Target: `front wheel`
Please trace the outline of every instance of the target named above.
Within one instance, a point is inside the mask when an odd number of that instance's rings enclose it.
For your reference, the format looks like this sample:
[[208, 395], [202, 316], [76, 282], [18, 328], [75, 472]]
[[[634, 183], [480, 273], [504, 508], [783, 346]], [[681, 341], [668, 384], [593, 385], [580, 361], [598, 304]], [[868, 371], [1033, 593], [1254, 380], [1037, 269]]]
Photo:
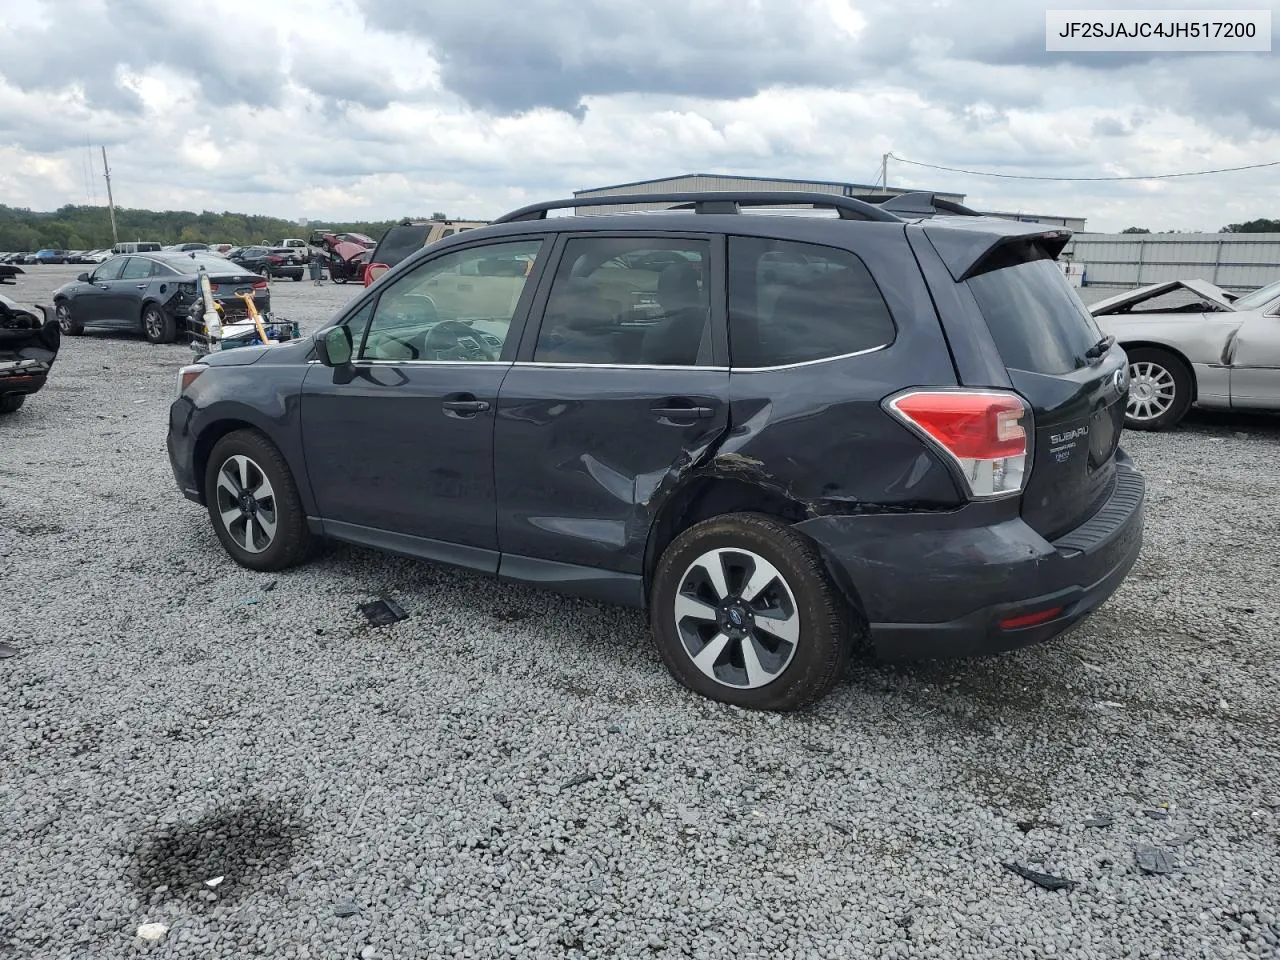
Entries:
[[1157, 431], [1171, 428], [1184, 417], [1192, 403], [1193, 379], [1191, 371], [1181, 359], [1168, 351], [1157, 348], [1140, 347], [1128, 351], [1130, 383], [1126, 409], [1125, 426], [1131, 429]]
[[9, 394], [11, 395], [0, 396], [0, 415], [13, 413], [23, 406], [26, 398], [26, 394]]
[[823, 697], [848, 669], [853, 642], [853, 625], [843, 596], [830, 579], [816, 545], [782, 521], [761, 515], [740, 513], [721, 516], [697, 524], [680, 534], [663, 554], [654, 576], [650, 607], [651, 628], [661, 657], [677, 681], [704, 696], [745, 708], [780, 711], [797, 710]]
[[176, 338], [177, 327], [174, 318], [156, 304], [150, 304], [143, 311], [142, 322], [144, 335], [148, 342], [155, 344], [163, 344], [172, 343]]
[[69, 304], [64, 301], [56, 304], [55, 311], [56, 321], [61, 332], [66, 335], [77, 336], [83, 333], [84, 325], [74, 319]]
[[240, 430], [229, 434], [215, 443], [206, 468], [204, 483], [206, 505], [217, 536], [233, 559], [242, 566], [259, 571], [275, 571], [298, 565], [310, 555], [312, 541], [295, 481], [282, 454], [264, 435], [253, 430]]

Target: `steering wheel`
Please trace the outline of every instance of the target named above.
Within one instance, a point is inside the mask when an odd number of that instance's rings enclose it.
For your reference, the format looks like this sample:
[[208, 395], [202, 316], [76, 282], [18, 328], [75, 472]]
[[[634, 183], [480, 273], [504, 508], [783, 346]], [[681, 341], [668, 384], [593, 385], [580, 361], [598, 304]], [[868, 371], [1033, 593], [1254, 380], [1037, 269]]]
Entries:
[[452, 351], [456, 351], [466, 355], [460, 359], [496, 360], [497, 356], [475, 329], [465, 322], [454, 320], [447, 320], [437, 324], [427, 333], [424, 344], [424, 352], [446, 353]]

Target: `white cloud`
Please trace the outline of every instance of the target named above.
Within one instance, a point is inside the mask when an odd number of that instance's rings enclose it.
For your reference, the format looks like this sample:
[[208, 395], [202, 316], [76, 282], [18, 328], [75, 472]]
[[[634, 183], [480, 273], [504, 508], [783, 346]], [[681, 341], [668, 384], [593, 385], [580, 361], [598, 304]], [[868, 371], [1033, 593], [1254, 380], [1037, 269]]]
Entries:
[[[310, 0], [306, 6], [189, 0], [178, 9], [158, 0], [29, 0], [10, 14], [0, 40], [0, 143], [3, 202], [41, 209], [102, 198], [101, 179], [85, 182], [86, 161], [100, 179], [100, 142], [110, 149], [117, 202], [123, 205], [240, 211], [317, 219], [389, 218], [438, 210], [479, 217], [579, 188], [698, 170], [871, 182], [883, 153], [952, 166], [1025, 174], [1089, 176], [1176, 172], [1280, 160], [1280, 117], [1272, 58], [1225, 55], [1118, 61], [1044, 55], [1041, 6], [994, 0], [983, 7], [923, 1], [821, 0], [790, 4], [655, 0], [639, 23], [600, 3], [538, 0], [496, 24], [490, 0], [452, 7], [446, 30], [423, 17], [405, 32], [355, 0]], [[1213, 229], [1235, 220], [1276, 215], [1275, 169], [1205, 178], [1119, 183], [1062, 183], [979, 178], [890, 162], [890, 183], [966, 192], [975, 206], [1088, 216], [1091, 228]], [[488, 84], [505, 78], [524, 106], [493, 106]], [[55, 34], [64, 53], [55, 72], [33, 54]], [[130, 34], [149, 37], [146, 57], [121, 45]], [[764, 45], [772, 22], [791, 48]], [[222, 27], [231, 21], [252, 24], [248, 40]], [[710, 28], [732, 8], [740, 13], [717, 34]], [[486, 54], [494, 73], [473, 71]]]

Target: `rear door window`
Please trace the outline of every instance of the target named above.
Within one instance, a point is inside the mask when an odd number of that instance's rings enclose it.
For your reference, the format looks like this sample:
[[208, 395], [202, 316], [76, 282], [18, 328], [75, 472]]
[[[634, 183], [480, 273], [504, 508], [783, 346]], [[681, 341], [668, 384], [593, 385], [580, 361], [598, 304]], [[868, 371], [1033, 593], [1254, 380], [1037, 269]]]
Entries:
[[710, 301], [707, 283], [711, 244], [706, 240], [633, 237], [588, 237], [568, 240], [549, 294], [533, 357], [535, 362], [582, 364], [676, 366], [707, 365], [711, 359]]
[[431, 228], [429, 224], [423, 225], [400, 225], [390, 228], [378, 245], [373, 255], [372, 262], [385, 264], [390, 267], [396, 265], [424, 246]]
[[857, 354], [886, 346], [894, 341], [896, 331], [889, 309], [865, 264], [852, 252], [818, 245], [751, 237], [730, 237], [728, 303], [731, 362], [736, 368], [758, 368], [788, 365]]
[[1087, 365], [1086, 352], [1101, 339], [1102, 335], [1096, 323], [1054, 261], [1042, 258], [1017, 262], [1017, 253], [1011, 252], [1012, 264], [971, 278], [967, 283], [977, 302], [1006, 368], [1048, 375], [1061, 375]]

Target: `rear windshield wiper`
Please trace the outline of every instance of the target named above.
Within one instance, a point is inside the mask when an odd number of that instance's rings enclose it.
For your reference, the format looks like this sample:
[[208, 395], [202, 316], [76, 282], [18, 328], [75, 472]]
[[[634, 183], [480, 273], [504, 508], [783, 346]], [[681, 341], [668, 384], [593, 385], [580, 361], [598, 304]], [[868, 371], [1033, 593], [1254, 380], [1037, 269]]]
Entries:
[[1084, 355], [1087, 360], [1091, 361], [1096, 360], [1102, 357], [1109, 351], [1116, 341], [1114, 336], [1108, 335], [1101, 339], [1086, 351]]

